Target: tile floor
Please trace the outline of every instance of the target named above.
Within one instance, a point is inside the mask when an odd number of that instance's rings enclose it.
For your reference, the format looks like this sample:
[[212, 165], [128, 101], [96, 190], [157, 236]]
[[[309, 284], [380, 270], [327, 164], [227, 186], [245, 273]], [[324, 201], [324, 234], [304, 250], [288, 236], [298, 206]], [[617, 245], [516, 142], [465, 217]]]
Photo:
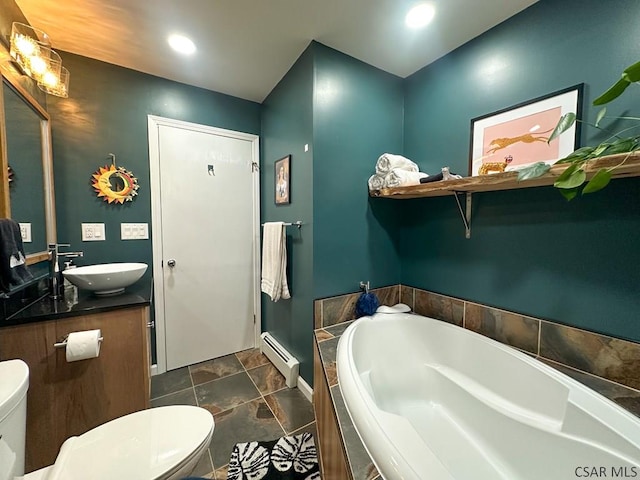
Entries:
[[315, 419], [312, 405], [297, 388], [287, 389], [284, 378], [258, 349], [252, 349], [176, 370], [152, 377], [151, 392], [151, 407], [170, 405], [197, 405], [207, 409], [214, 415], [215, 427], [209, 451], [203, 458], [192, 475], [218, 480], [227, 480], [227, 467], [232, 448], [237, 442], [273, 440], [287, 434], [296, 434], [308, 431], [316, 435]]

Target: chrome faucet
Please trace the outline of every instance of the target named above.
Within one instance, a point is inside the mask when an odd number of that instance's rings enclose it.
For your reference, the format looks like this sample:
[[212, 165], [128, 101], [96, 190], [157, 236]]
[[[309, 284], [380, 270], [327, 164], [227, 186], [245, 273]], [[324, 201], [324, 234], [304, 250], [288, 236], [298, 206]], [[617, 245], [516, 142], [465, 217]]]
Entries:
[[60, 291], [62, 283], [61, 280], [61, 272], [59, 264], [59, 257], [74, 258], [83, 257], [83, 252], [60, 252], [59, 247], [69, 247], [71, 244], [62, 244], [52, 243], [48, 244], [50, 281], [50, 297], [54, 299], [60, 298]]

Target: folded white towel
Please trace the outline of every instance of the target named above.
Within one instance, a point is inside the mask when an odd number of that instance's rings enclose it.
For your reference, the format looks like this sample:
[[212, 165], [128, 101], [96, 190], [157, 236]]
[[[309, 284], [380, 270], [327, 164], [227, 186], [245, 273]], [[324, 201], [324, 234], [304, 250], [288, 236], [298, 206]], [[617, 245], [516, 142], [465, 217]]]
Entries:
[[379, 190], [385, 187], [385, 176], [379, 174], [375, 174], [370, 177], [368, 181], [369, 190]]
[[400, 169], [408, 171], [417, 172], [419, 169], [417, 165], [412, 161], [400, 155], [386, 153], [380, 156], [376, 164], [376, 174], [386, 175], [394, 169]]
[[263, 229], [262, 273], [261, 286], [261, 290], [270, 296], [272, 301], [276, 302], [281, 298], [286, 299], [290, 299], [286, 275], [287, 258], [286, 245], [286, 234], [284, 222], [265, 222]]
[[403, 169], [393, 169], [390, 173], [386, 175], [385, 180], [385, 186], [391, 188], [403, 186], [417, 185], [420, 183], [420, 179], [428, 176], [426, 173], [402, 170]]

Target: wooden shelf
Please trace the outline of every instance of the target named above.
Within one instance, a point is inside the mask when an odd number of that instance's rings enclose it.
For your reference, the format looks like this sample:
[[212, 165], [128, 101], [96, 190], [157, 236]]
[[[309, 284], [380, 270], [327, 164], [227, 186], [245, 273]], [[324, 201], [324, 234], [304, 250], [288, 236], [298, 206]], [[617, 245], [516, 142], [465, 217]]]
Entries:
[[[509, 172], [462, 178], [457, 180], [440, 181], [412, 186], [400, 187], [370, 191], [370, 196], [397, 199], [406, 199], [443, 196], [464, 193], [484, 192], [546, 186], [553, 185], [557, 177], [567, 168], [567, 164], [553, 165], [547, 173], [538, 178], [521, 181], [517, 181], [517, 172]], [[613, 171], [613, 178], [635, 177], [640, 175], [640, 152], [637, 151], [630, 155], [626, 153], [597, 158], [588, 162], [585, 169], [588, 178], [592, 177], [599, 169], [612, 167], [625, 162]]]

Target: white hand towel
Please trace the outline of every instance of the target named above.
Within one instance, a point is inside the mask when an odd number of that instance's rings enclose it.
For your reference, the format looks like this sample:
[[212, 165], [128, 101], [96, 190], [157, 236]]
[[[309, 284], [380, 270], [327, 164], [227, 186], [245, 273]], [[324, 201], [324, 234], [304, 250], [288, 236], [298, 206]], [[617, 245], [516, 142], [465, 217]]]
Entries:
[[261, 288], [262, 291], [270, 296], [272, 301], [276, 302], [281, 298], [286, 299], [290, 298], [286, 275], [287, 258], [286, 249], [286, 234], [284, 222], [265, 222], [263, 229], [262, 273]]
[[417, 165], [412, 161], [400, 155], [386, 153], [380, 156], [376, 164], [376, 174], [386, 175], [394, 169], [398, 168], [403, 170], [417, 172], [419, 169]]
[[375, 174], [370, 177], [368, 181], [369, 190], [379, 190], [385, 187], [385, 178], [384, 176], [379, 174]]
[[393, 169], [390, 173], [386, 175], [385, 182], [386, 186], [391, 188], [403, 186], [418, 185], [420, 182], [420, 178], [428, 177], [427, 173], [408, 171], [400, 169]]

